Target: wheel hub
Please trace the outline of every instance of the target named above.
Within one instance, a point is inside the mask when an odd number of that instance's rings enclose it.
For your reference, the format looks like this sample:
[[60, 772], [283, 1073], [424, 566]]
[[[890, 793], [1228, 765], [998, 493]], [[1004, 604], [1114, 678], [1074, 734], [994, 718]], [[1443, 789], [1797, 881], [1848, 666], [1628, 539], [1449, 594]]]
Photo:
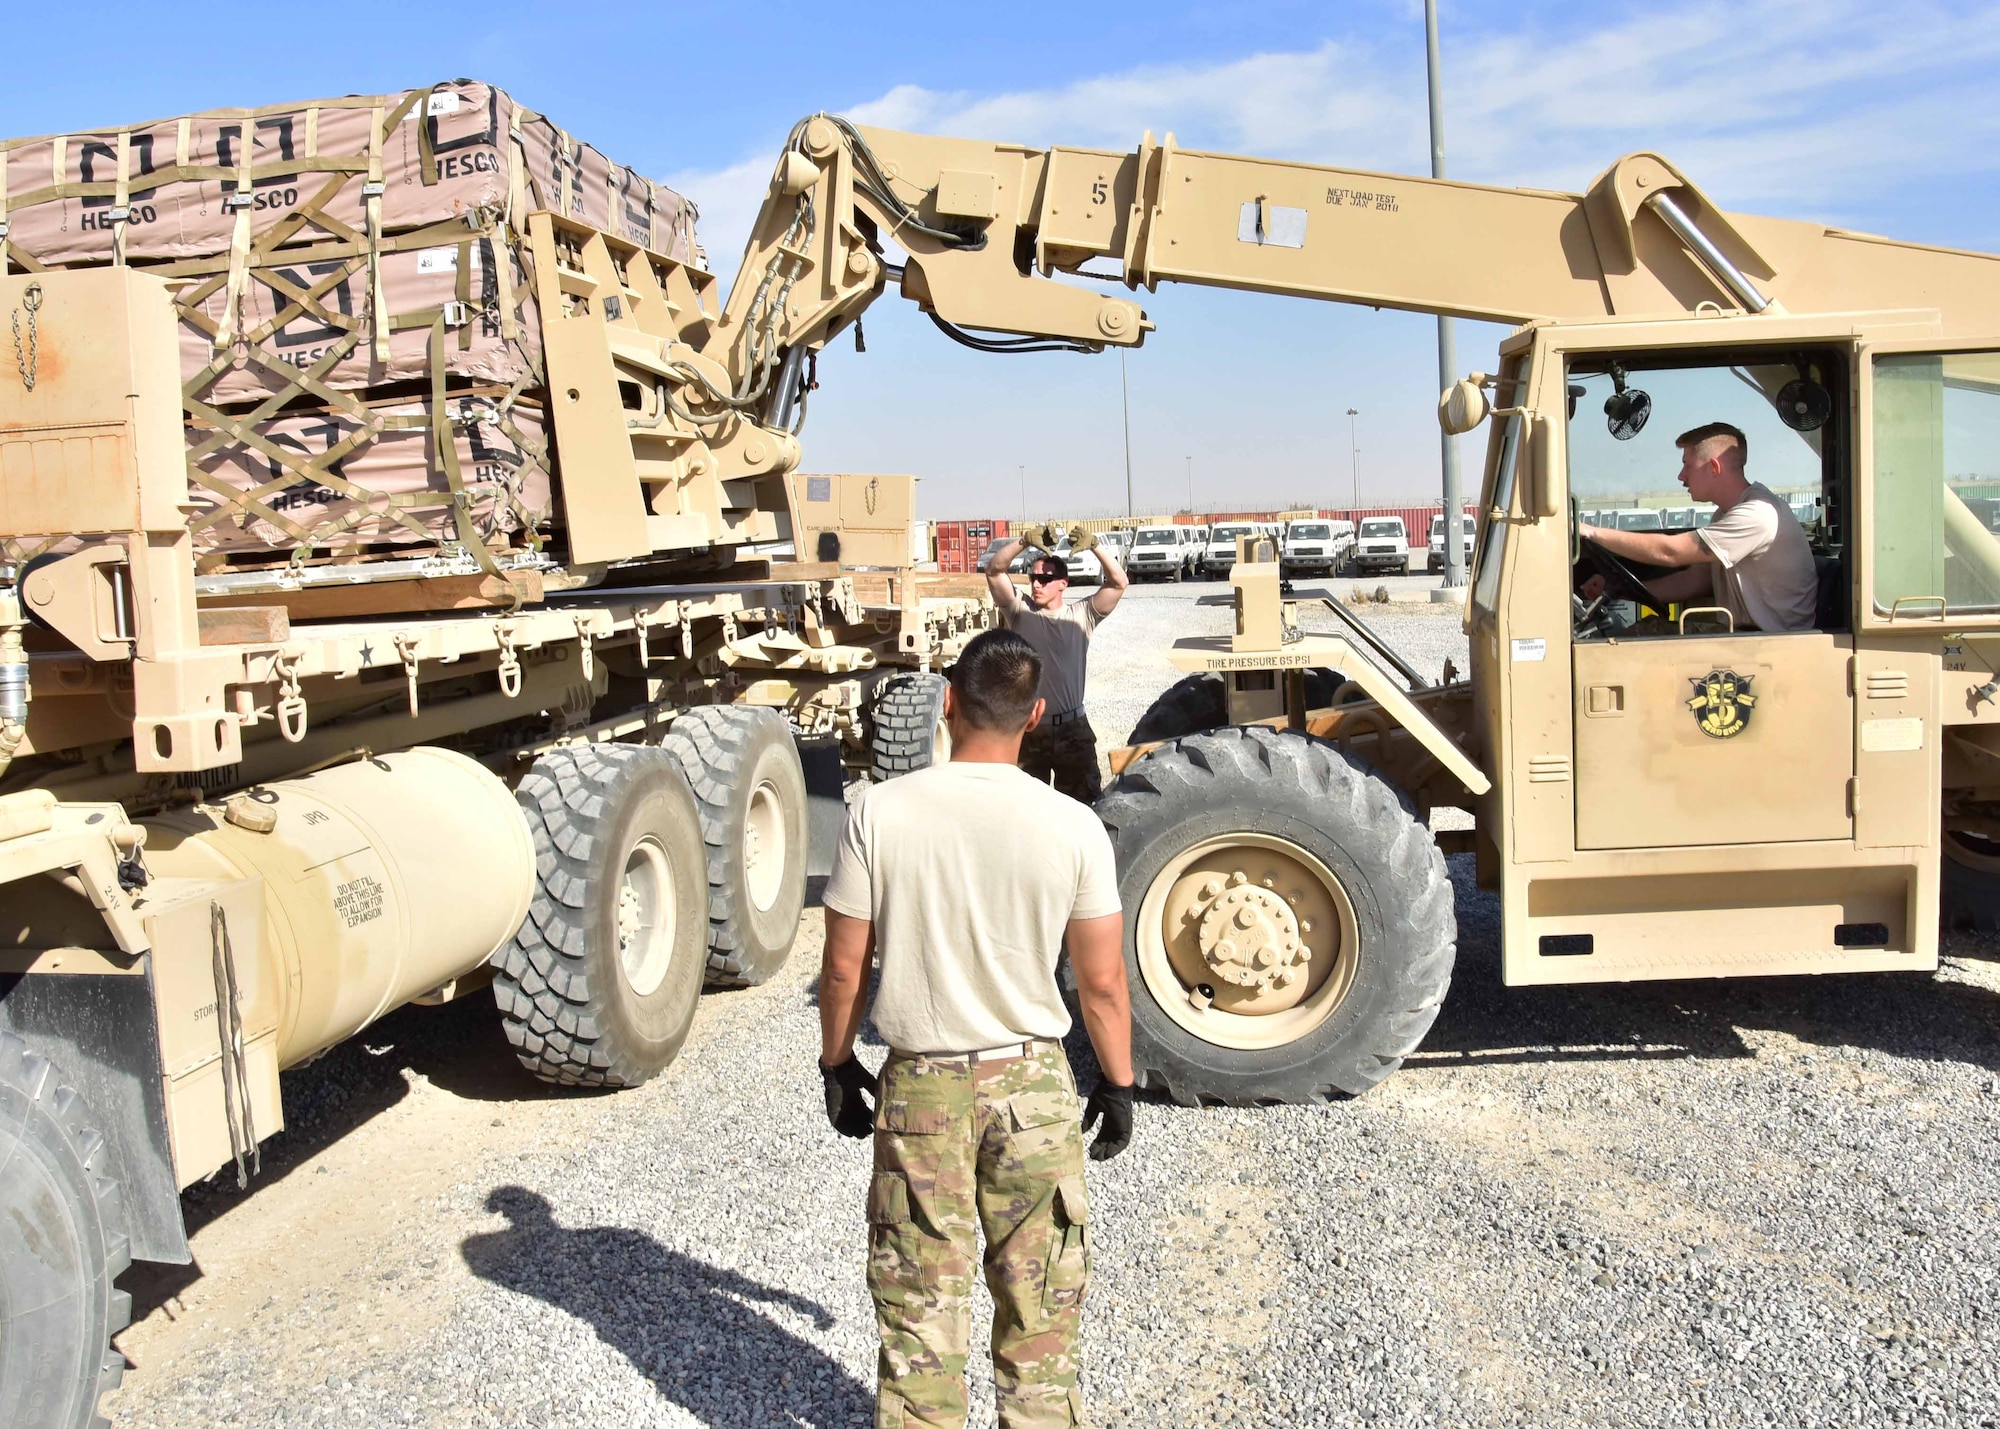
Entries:
[[640, 934], [643, 924], [642, 899], [636, 890], [628, 880], [621, 885], [618, 910], [618, 935], [621, 952], [628, 952]]
[[1239, 987], [1261, 989], [1290, 986], [1301, 976], [1313, 953], [1294, 907], [1303, 900], [1297, 893], [1289, 899], [1272, 887], [1252, 883], [1244, 870], [1236, 869], [1225, 878], [1212, 876], [1201, 885], [1195, 910], [1201, 912], [1197, 943], [1206, 965], [1220, 978]]
[[1244, 1049], [1275, 1047], [1297, 1040], [1325, 1021], [1343, 1001], [1357, 965], [1359, 941], [1351, 905], [1332, 870], [1300, 846], [1282, 837], [1244, 830], [1202, 840], [1170, 859], [1152, 880], [1135, 919], [1140, 974], [1156, 1003], [1188, 1032], [1216, 1045]]

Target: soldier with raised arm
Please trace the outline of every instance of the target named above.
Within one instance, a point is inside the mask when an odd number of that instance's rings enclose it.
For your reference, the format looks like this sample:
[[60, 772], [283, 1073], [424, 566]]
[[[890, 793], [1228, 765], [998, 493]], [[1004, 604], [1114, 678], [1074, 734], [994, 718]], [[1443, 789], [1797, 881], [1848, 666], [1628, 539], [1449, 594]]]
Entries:
[[[1059, 542], [1052, 525], [1032, 526], [992, 554], [985, 571], [992, 596], [1007, 628], [1019, 634], [1040, 656], [1042, 675], [1037, 695], [1046, 705], [1046, 715], [1022, 742], [1020, 767], [1031, 776], [1086, 804], [1094, 804], [1102, 789], [1095, 735], [1084, 709], [1089, 643], [1097, 625], [1113, 613], [1130, 581], [1111, 549], [1090, 532], [1072, 532], [1072, 552], [1095, 551], [1103, 572], [1100, 586], [1086, 600], [1065, 604], [1069, 575], [1065, 560], [1053, 553]], [[1041, 551], [1031, 566], [1028, 600], [1022, 600], [1008, 574], [1008, 565], [1027, 546]]]

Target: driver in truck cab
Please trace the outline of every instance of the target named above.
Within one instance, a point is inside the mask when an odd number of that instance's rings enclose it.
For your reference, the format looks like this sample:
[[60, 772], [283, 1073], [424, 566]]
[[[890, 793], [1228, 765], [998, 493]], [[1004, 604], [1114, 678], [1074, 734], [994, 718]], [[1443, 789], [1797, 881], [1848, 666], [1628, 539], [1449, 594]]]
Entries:
[[[1580, 523], [1579, 536], [1615, 556], [1653, 566], [1677, 567], [1645, 585], [1662, 604], [1708, 602], [1731, 613], [1736, 631], [1795, 632], [1815, 628], [1817, 572], [1807, 536], [1786, 500], [1746, 477], [1747, 439], [1741, 430], [1725, 422], [1712, 422], [1685, 432], [1675, 440], [1682, 457], [1681, 482], [1696, 502], [1714, 503], [1718, 512], [1709, 526], [1677, 532], [1631, 531]], [[1604, 576], [1592, 574], [1580, 593], [1593, 600], [1606, 592]]]

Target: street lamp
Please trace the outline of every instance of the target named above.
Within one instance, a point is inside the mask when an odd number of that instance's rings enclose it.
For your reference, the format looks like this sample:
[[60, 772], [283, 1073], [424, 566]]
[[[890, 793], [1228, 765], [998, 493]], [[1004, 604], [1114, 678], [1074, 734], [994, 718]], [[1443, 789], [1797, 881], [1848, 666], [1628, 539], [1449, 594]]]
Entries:
[[1020, 501], [1021, 521], [1025, 525], [1028, 520], [1028, 510], [1025, 489], [1025, 464], [1020, 464], [1017, 469], [1020, 477]]
[[[1441, 431], [1442, 514], [1445, 532], [1443, 588], [1461, 588], [1466, 582], [1465, 558], [1462, 544], [1461, 485], [1456, 437]], [[1427, 71], [1432, 170], [1434, 180], [1446, 178], [1436, 0], [1425, 0]], [[1454, 319], [1441, 315], [1437, 320], [1439, 388], [1447, 387], [1457, 379]]]
[[1350, 419], [1350, 438], [1353, 491], [1353, 505], [1357, 513], [1359, 509], [1358, 486], [1358, 446], [1356, 440], [1355, 420], [1358, 415], [1358, 409], [1351, 407], [1345, 410]]
[[1192, 482], [1191, 455], [1187, 455], [1185, 459], [1187, 466], [1188, 510], [1191, 515], [1194, 510], [1194, 502]]

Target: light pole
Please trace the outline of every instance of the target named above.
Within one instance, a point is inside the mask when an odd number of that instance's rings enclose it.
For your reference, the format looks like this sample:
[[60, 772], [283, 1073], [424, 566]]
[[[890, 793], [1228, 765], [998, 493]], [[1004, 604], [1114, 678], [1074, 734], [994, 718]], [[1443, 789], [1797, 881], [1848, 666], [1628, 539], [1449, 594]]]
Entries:
[[1191, 515], [1194, 511], [1194, 504], [1191, 463], [1191, 454], [1185, 457], [1187, 476], [1188, 502], [1188, 510]]
[[1018, 468], [1020, 479], [1020, 499], [1021, 521], [1025, 525], [1028, 520], [1028, 510], [1025, 489], [1025, 465], [1021, 464]]
[[1123, 413], [1123, 421], [1128, 524], [1133, 518], [1133, 495], [1129, 411], [1129, 389], [1126, 366], [1126, 352], [1122, 347], [1119, 352], [1121, 377], [1121, 401]]
[[1349, 406], [1346, 412], [1350, 419], [1350, 439], [1353, 492], [1353, 506], [1357, 513], [1359, 509], [1358, 486], [1358, 447], [1356, 437], [1355, 419], [1358, 415], [1358, 409]]
[[[1441, 429], [1442, 493], [1445, 567], [1442, 588], [1448, 591], [1461, 588], [1467, 583], [1462, 532], [1460, 476], [1456, 438]], [[1446, 178], [1441, 99], [1441, 85], [1436, 0], [1425, 0], [1425, 11], [1430, 140], [1433, 178]], [[1456, 380], [1455, 321], [1442, 315], [1437, 319], [1439, 384], [1441, 390]]]

